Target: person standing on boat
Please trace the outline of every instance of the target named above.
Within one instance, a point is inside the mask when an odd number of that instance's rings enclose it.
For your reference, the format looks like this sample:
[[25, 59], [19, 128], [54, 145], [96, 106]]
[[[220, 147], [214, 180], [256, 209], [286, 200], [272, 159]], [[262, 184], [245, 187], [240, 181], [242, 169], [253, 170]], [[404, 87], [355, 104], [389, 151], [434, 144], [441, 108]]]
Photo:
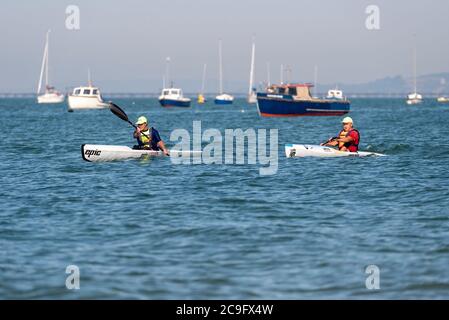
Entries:
[[142, 116], [138, 118], [136, 124], [137, 128], [134, 132], [134, 138], [137, 138], [138, 145], [133, 148], [138, 149], [145, 149], [159, 151], [157, 150], [162, 150], [164, 154], [168, 156], [169, 152], [160, 136], [158, 131], [152, 127], [148, 127], [148, 122], [146, 117]]
[[358, 130], [353, 127], [354, 125], [352, 118], [346, 117], [342, 120], [343, 128], [338, 135], [338, 136], [330, 139], [325, 143], [320, 145], [331, 146], [338, 146], [340, 151], [357, 152], [360, 140], [360, 134]]

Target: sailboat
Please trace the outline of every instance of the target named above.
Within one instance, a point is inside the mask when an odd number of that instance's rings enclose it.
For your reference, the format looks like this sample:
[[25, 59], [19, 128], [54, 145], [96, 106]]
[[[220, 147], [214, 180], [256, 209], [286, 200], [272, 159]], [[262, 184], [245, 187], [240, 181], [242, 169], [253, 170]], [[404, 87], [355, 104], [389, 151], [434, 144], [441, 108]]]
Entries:
[[[39, 81], [37, 92], [37, 102], [40, 104], [51, 104], [62, 103], [65, 98], [63, 94], [59, 92], [53, 87], [49, 85], [49, 78], [48, 74], [49, 64], [49, 37], [50, 29], [46, 35], [46, 40], [41, 68], [40, 76]], [[40, 92], [42, 87], [42, 83], [44, 71], [45, 71], [45, 92], [41, 95]]]
[[247, 102], [250, 104], [257, 103], [257, 99], [256, 90], [253, 88], [254, 84], [254, 75], [255, 55], [255, 40], [253, 36], [252, 50], [251, 57], [250, 77], [249, 82], [249, 88]]
[[215, 100], [215, 104], [221, 105], [224, 104], [232, 104], [234, 99], [233, 95], [225, 94], [223, 93], [223, 89], [222, 60], [222, 41], [220, 38], [219, 43], [219, 92], [220, 94], [216, 96]]
[[68, 96], [68, 104], [69, 106], [68, 111], [73, 112], [74, 110], [87, 109], [98, 109], [109, 108], [109, 104], [104, 102], [100, 92], [99, 87], [93, 87], [90, 73], [90, 69], [88, 69], [88, 86], [77, 87], [73, 89], [73, 93]]
[[198, 96], [198, 98], [197, 102], [200, 104], [204, 104], [206, 101], [204, 94], [205, 88], [205, 81], [207, 66], [207, 64], [204, 64], [203, 68], [202, 81], [201, 90]]
[[422, 95], [417, 93], [417, 66], [416, 68], [417, 63], [416, 42], [415, 43], [414, 52], [413, 56], [414, 68], [414, 92], [408, 95], [406, 103], [409, 105], [413, 105], [422, 103], [423, 99]]

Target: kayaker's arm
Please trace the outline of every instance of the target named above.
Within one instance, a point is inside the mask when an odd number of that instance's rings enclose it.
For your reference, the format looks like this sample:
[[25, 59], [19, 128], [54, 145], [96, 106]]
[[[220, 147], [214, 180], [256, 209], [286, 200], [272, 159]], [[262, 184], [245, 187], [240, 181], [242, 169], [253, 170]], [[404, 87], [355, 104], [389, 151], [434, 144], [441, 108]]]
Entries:
[[340, 138], [336, 139], [336, 142], [349, 143], [355, 141], [353, 140], [355, 139], [350, 136], [346, 136], [348, 137]]
[[169, 151], [166, 147], [163, 141], [162, 140], [158, 142], [157, 145], [163, 152], [164, 154], [168, 156], [170, 155]]
[[136, 138], [140, 138], [141, 132], [139, 128], [135, 128], [137, 129], [135, 130], [133, 135], [134, 137], [134, 138], [138, 139]]

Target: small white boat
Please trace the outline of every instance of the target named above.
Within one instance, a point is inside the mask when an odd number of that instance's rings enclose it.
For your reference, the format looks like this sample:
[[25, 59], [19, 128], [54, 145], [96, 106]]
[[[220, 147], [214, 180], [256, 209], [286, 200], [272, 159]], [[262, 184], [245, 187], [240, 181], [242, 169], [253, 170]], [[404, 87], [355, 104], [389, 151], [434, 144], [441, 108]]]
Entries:
[[385, 155], [377, 153], [362, 151], [354, 152], [350, 152], [340, 151], [331, 147], [325, 146], [316, 145], [294, 144], [285, 144], [285, 153], [287, 158], [308, 157], [354, 157], [377, 156], [385, 156]]
[[438, 97], [437, 100], [437, 102], [442, 103], [449, 103], [449, 98], [447, 97]]
[[88, 72], [88, 86], [77, 87], [73, 89], [72, 94], [68, 96], [68, 104], [69, 106], [68, 111], [70, 112], [75, 110], [92, 109], [100, 109], [109, 108], [109, 104], [104, 102], [100, 92], [99, 88], [93, 86], [90, 77], [90, 72]]
[[[137, 159], [157, 157], [163, 157], [165, 156], [162, 151], [146, 150], [138, 150], [125, 146], [103, 145], [83, 144], [81, 147], [81, 151], [82, 157], [85, 161], [92, 162], [102, 162], [122, 160], [131, 159]], [[170, 157], [198, 157], [202, 155], [202, 151], [188, 151], [170, 150]]]
[[228, 94], [221, 94], [217, 96], [216, 96], [215, 100], [215, 104], [219, 104], [217, 105], [224, 104], [232, 104], [234, 100], [234, 97]]
[[161, 94], [158, 99], [162, 107], [190, 107], [191, 99], [184, 97], [182, 89], [177, 88], [173, 88], [173, 83], [168, 88], [165, 83], [170, 83], [170, 64], [171, 60], [169, 56], [166, 59], [166, 74], [163, 83], [163, 88]]
[[409, 94], [407, 97], [407, 101], [405, 102], [409, 105], [414, 105], [422, 103], [423, 99], [422, 95], [415, 92], [416, 93]]
[[344, 98], [342, 90], [339, 90], [337, 87], [336, 89], [332, 89], [328, 91], [328, 95], [327, 93], [326, 99], [331, 100], [342, 100], [346, 99]]
[[189, 107], [192, 99], [186, 98], [183, 95], [182, 89], [176, 88], [166, 88], [164, 89], [163, 89], [161, 94], [159, 97], [159, 101], [162, 107]]
[[[37, 102], [40, 104], [53, 104], [60, 103], [64, 102], [65, 98], [64, 94], [63, 94], [58, 91], [53, 87], [49, 85], [49, 37], [50, 29], [46, 35], [46, 41], [45, 45], [44, 52], [39, 81], [37, 92]], [[43, 75], [45, 71], [45, 93], [41, 94]]]
[[219, 43], [219, 95], [217, 95], [214, 101], [216, 105], [223, 105], [232, 104], [234, 100], [234, 98], [232, 95], [226, 94], [223, 93], [223, 81], [222, 60], [222, 42], [220, 38]]
[[413, 93], [409, 94], [406, 101], [407, 105], [415, 105], [420, 104], [423, 102], [423, 98], [421, 94], [417, 93], [417, 55], [416, 50], [417, 52], [416, 45], [416, 38], [415, 41], [415, 45], [413, 53], [413, 73], [414, 71], [413, 77], [414, 85], [414, 89]]

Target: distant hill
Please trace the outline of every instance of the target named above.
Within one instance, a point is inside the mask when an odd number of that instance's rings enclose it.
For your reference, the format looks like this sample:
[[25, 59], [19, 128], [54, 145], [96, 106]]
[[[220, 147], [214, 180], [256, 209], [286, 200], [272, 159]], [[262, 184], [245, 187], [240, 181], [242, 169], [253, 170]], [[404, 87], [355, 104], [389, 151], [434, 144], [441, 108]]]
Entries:
[[[405, 78], [401, 76], [395, 76], [375, 80], [370, 82], [358, 84], [339, 84], [339, 87], [347, 94], [384, 94], [388, 95], [393, 94], [407, 94], [413, 90], [413, 78]], [[437, 95], [442, 94], [449, 94], [449, 72], [445, 73], [441, 73], [418, 76], [417, 81], [418, 92], [425, 94]], [[320, 92], [325, 88], [331, 88], [336, 85], [332, 85], [318, 84]]]

